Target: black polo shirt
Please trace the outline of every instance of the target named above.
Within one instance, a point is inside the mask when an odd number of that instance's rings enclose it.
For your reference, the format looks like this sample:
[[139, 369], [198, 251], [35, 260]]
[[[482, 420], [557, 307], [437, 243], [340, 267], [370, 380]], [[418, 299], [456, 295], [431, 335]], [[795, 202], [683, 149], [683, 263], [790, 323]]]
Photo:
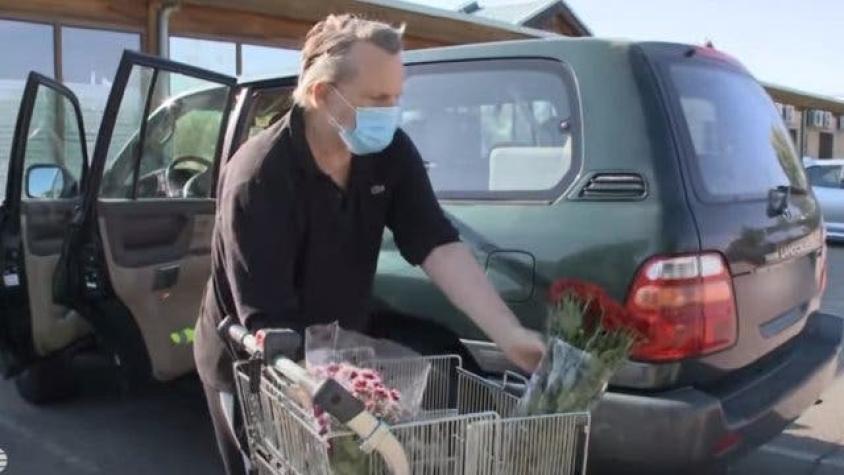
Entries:
[[224, 315], [236, 316], [252, 331], [267, 327], [293, 328], [299, 331], [312, 324], [338, 321], [343, 328], [366, 331], [371, 293], [384, 226], [390, 228], [401, 255], [412, 265], [419, 265], [435, 247], [458, 240], [458, 233], [439, 207], [419, 153], [405, 132], [398, 130], [391, 144], [381, 153], [352, 157], [348, 183], [345, 191], [317, 167], [305, 138], [302, 109], [294, 107], [285, 117], [244, 144], [223, 168], [218, 187], [217, 213], [212, 245], [212, 268], [197, 326], [194, 352], [202, 381], [221, 390], [232, 390], [231, 362], [214, 330]]

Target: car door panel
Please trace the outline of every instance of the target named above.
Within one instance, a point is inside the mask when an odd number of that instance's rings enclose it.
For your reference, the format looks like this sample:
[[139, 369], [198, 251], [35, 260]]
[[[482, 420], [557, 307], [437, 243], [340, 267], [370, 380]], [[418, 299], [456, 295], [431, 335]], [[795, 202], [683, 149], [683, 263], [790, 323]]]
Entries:
[[109, 245], [114, 263], [123, 267], [147, 267], [180, 259], [189, 254], [199, 254], [209, 256], [211, 232], [213, 228], [214, 201], [210, 200], [174, 201], [101, 201], [97, 206], [102, 225], [107, 232]]
[[[116, 294], [133, 315], [141, 333], [149, 356], [153, 375], [157, 380], [168, 380], [193, 370], [192, 347], [192, 330], [198, 313], [201, 296], [210, 273], [210, 256], [209, 251], [210, 229], [213, 225], [213, 202], [202, 203], [211, 213], [182, 216], [178, 241], [184, 245], [160, 245], [154, 239], [148, 247], [142, 246], [125, 249], [126, 230], [120, 227], [133, 217], [138, 218], [133, 227], [146, 222], [170, 222], [171, 211], [162, 206], [160, 218], [151, 209], [125, 211], [120, 209], [101, 212], [114, 204], [100, 204], [101, 215], [99, 227], [110, 284]], [[174, 268], [178, 277], [164, 286], [157, 284], [163, 272], [173, 272]], [[123, 202], [124, 208], [130, 207]]]
[[[61, 246], [61, 237], [50, 236], [47, 242], [31, 236], [31, 230], [44, 226], [42, 221], [40, 225], [31, 223], [25, 212], [21, 219], [23, 232], [24, 254], [24, 265], [26, 270], [27, 290], [34, 348], [37, 355], [45, 356], [62, 349], [82, 337], [90, 333], [90, 326], [76, 311], [53, 303], [51, 282], [59, 257]], [[33, 244], [39, 247], [39, 252], [34, 252]], [[52, 249], [49, 253], [46, 249]]]
[[73, 213], [78, 203], [73, 201], [63, 203], [49, 202], [45, 203], [36, 201], [24, 201], [21, 205], [22, 216], [26, 216], [25, 235], [28, 252], [36, 256], [56, 256], [60, 253], [64, 235], [72, 219]]
[[[210, 253], [215, 204], [208, 185], [201, 193], [189, 192], [191, 180], [211, 183], [233, 94], [234, 79], [189, 66], [127, 51], [122, 58], [106, 110], [92, 161], [91, 181], [86, 188], [83, 212], [99, 246], [95, 259], [104, 271], [98, 274], [105, 282], [95, 282], [96, 294], [92, 299], [100, 314], [98, 320], [115, 341], [113, 346], [118, 354], [129, 343], [121, 340], [141, 338], [143, 343], [132, 341], [135, 351], [145, 351], [146, 355], [121, 355], [139, 367], [129, 372], [150, 372], [156, 380], [170, 380], [194, 369], [192, 351], [193, 331], [202, 295], [210, 273]], [[108, 312], [122, 314], [123, 326], [134, 326], [133, 332], [109, 327]]]

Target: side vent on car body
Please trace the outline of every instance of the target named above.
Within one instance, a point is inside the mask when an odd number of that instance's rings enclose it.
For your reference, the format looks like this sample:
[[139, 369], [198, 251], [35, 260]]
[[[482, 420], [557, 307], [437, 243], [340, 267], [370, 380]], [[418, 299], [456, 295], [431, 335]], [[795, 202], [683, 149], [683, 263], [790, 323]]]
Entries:
[[610, 173], [603, 172], [595, 174], [588, 178], [577, 194], [575, 199], [586, 200], [616, 200], [621, 201], [636, 200], [640, 200], [646, 197], [647, 193], [647, 185], [644, 179], [640, 174], [634, 173]]

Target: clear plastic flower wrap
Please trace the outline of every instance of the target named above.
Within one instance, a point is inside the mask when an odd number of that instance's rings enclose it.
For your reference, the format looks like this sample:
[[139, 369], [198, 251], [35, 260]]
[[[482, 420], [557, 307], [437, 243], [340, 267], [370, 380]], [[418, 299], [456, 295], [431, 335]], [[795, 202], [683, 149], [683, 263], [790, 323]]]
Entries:
[[615, 301], [600, 287], [592, 283], [569, 279], [564, 279], [555, 282], [550, 288], [549, 295], [550, 304], [546, 330], [547, 348], [539, 366], [531, 377], [518, 407], [522, 415], [531, 415], [588, 411], [600, 400], [612, 376], [626, 361], [633, 347], [641, 337], [641, 333], [631, 324], [633, 320], [622, 305]]
[[558, 338], [551, 338], [548, 342], [548, 348], [537, 369], [530, 378], [525, 392], [519, 403], [519, 412], [526, 415], [572, 412], [591, 410], [606, 389], [608, 381], [614, 369], [608, 366], [587, 352], [577, 348]]
[[[398, 396], [394, 402], [398, 406], [398, 410], [390, 410], [390, 423], [414, 418], [419, 413], [430, 370], [430, 364], [413, 351], [392, 341], [374, 338], [352, 331], [342, 329], [337, 322], [329, 324], [311, 326], [305, 330], [305, 354], [306, 366], [311, 372], [323, 373], [336, 379], [343, 384], [363, 384], [371, 376], [373, 381], [377, 378], [378, 387], [362, 388], [379, 395], [382, 388], [387, 388], [391, 395], [395, 392]], [[371, 369], [373, 373], [352, 374], [350, 378], [342, 372], [356, 369]], [[370, 394], [364, 391], [359, 398], [364, 399]]]

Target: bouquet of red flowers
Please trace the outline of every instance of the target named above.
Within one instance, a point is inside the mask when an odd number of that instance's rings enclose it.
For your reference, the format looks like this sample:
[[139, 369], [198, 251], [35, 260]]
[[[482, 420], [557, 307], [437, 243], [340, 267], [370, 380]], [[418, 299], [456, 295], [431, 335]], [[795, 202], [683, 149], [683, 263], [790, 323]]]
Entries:
[[554, 282], [549, 291], [550, 308], [546, 332], [548, 349], [539, 366], [532, 376], [519, 406], [523, 414], [529, 415], [585, 411], [591, 409], [603, 393], [612, 375], [626, 360], [639, 337], [639, 333], [629, 325], [630, 319], [625, 317], [627, 310], [610, 296], [598, 285], [573, 279], [565, 279]]

